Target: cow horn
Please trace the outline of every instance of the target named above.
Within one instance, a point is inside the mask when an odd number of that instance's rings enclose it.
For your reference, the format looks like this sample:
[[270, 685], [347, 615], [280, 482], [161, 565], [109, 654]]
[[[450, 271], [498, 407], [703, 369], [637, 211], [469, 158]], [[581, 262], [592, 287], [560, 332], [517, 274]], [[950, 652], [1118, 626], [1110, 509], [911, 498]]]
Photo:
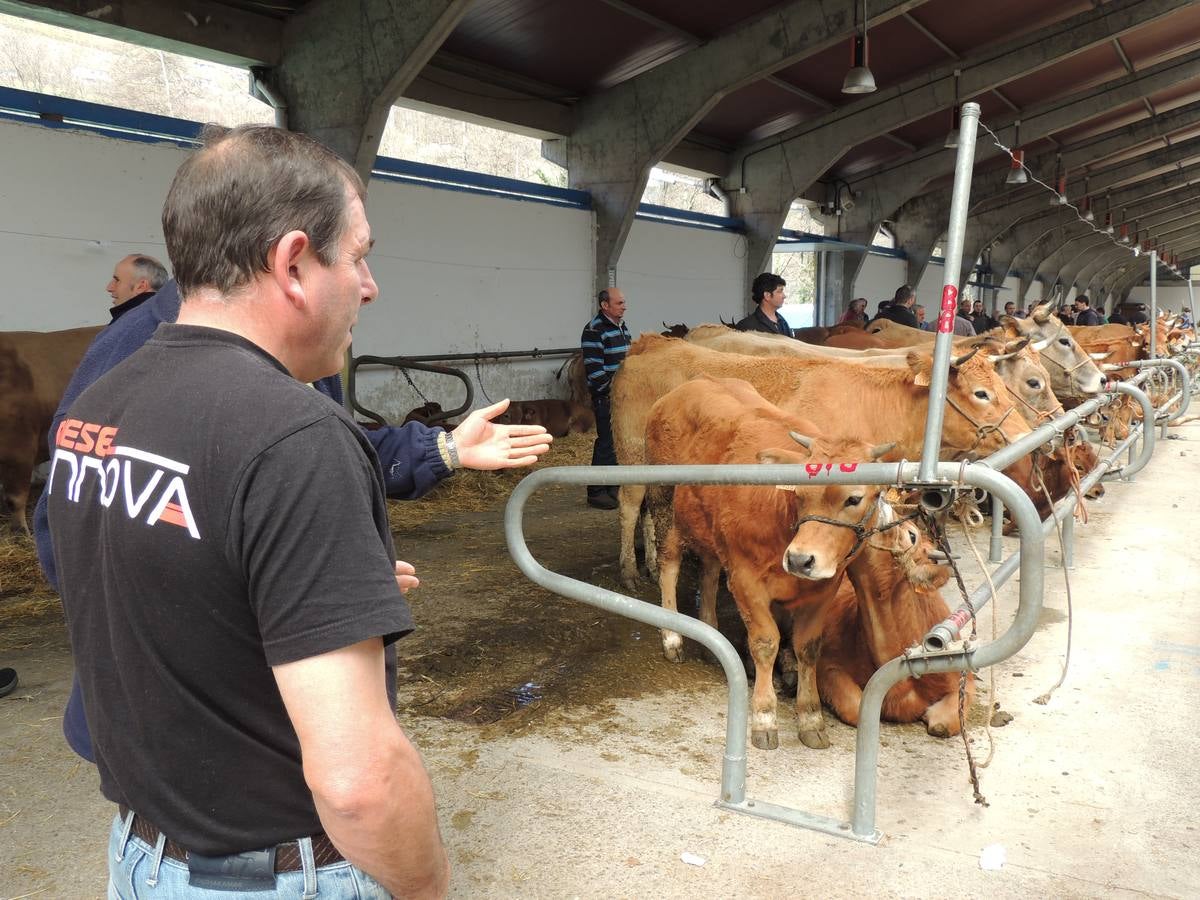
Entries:
[[990, 362], [994, 364], [998, 362], [1010, 359], [1016, 356], [1018, 352], [1009, 352], [1011, 353], [997, 354], [990, 354], [986, 357]]
[[888, 443], [876, 445], [870, 448], [868, 452], [868, 457], [872, 460], [876, 460], [880, 458], [895, 449], [898, 443], [894, 441]]
[[789, 437], [809, 451], [812, 450], [814, 442], [812, 438], [799, 433], [795, 431], [789, 431]]
[[959, 559], [961, 557], [946, 554], [944, 551], [936, 550], [932, 550], [927, 553], [928, 558], [933, 561], [946, 561]]
[[977, 346], [959, 358], [951, 360], [951, 367], [957, 367], [964, 364], [979, 352], [980, 348]]
[[1116, 364], [1106, 363], [1100, 366], [1101, 370], [1107, 372], [1111, 372], [1118, 371], [1124, 367]]
[[1031, 316], [1037, 324], [1043, 324], [1047, 322], [1051, 316], [1051, 304], [1048, 304], [1036, 306]]
[[1110, 350], [1109, 352], [1103, 353], [1092, 352], [1088, 354], [1092, 359], [1097, 360], [1102, 360], [1106, 359], [1111, 356], [1114, 351]]
[[1040, 352], [1046, 349], [1053, 341], [1053, 337], [1031, 343], [1031, 348], [1039, 352]]

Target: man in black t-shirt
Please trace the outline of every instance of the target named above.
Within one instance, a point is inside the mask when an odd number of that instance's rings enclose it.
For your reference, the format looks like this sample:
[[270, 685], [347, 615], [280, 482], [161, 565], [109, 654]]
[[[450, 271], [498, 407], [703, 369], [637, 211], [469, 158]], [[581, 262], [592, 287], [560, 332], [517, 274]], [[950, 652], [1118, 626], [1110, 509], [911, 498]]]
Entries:
[[163, 210], [163, 230], [182, 299], [179, 317], [80, 395], [55, 433], [47, 510], [61, 591], [104, 796], [119, 805], [110, 836], [109, 866], [113, 885], [154, 878], [165, 897], [212, 890], [371, 896], [439, 896], [447, 890], [449, 867], [438, 830], [432, 788], [422, 762], [395, 719], [384, 663], [393, 642], [413, 627], [402, 591], [417, 584], [412, 567], [396, 561], [387, 521], [383, 476], [372, 448], [343, 409], [307, 385], [340, 369], [360, 308], [378, 294], [365, 258], [372, 242], [362, 202], [364, 187], [352, 168], [310, 138], [273, 128], [250, 126], [206, 133], [206, 146], [180, 166]]

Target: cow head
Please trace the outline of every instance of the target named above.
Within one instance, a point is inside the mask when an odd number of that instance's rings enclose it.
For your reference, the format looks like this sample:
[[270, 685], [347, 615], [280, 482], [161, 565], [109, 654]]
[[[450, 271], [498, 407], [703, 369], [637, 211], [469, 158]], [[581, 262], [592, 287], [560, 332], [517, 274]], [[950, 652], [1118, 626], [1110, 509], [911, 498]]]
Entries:
[[1035, 308], [1029, 317], [1022, 319], [1006, 316], [1000, 318], [1005, 334], [1010, 338], [1030, 338], [1032, 347], [1041, 354], [1042, 362], [1051, 376], [1053, 392], [1059, 397], [1087, 398], [1100, 392], [1103, 385], [1103, 376], [1095, 364], [1058, 318], [1051, 313], [1051, 304], [1045, 304]]
[[984, 351], [1012, 397], [1017, 400], [1017, 406], [1022, 416], [1031, 427], [1036, 427], [1044, 418], [1062, 413], [1062, 406], [1052, 389], [1050, 375], [1042, 364], [1037, 353], [1029, 347], [1030, 339], [1020, 338], [1000, 342], [1000, 347], [988, 346]]
[[[1007, 389], [986, 354], [977, 347], [951, 361], [947, 386], [947, 405], [943, 420], [942, 447], [944, 452], [954, 457], [983, 456], [1000, 449], [1030, 432], [1029, 427], [1017, 412]], [[929, 354], [910, 351], [906, 358], [917, 386], [926, 387], [931, 383], [933, 357]]]
[[874, 545], [890, 552], [909, 583], [918, 591], [931, 591], [939, 589], [947, 583], [951, 574], [950, 568], [934, 559], [932, 555], [941, 556], [932, 542], [914, 521], [901, 521], [870, 539]]
[[[951, 361], [947, 386], [947, 398], [943, 421], [942, 442], [942, 458], [973, 459], [988, 455], [1018, 440], [1031, 431], [1030, 427], [1017, 411], [1015, 404], [992, 364], [977, 346], [967, 353]], [[1005, 473], [1033, 498], [1033, 463], [1027, 454], [1006, 469]], [[927, 387], [931, 379], [932, 359], [930, 355], [911, 351], [906, 358], [915, 375], [914, 384]]]
[[[786, 513], [793, 517], [790, 527], [792, 536], [783, 552], [781, 563], [784, 571], [804, 580], [821, 581], [837, 576], [861, 549], [868, 534], [874, 529], [892, 520], [891, 508], [881, 499], [882, 486], [844, 485], [806, 485], [778, 485], [780, 491], [790, 495]], [[894, 443], [871, 447], [856, 441], [824, 442], [819, 447], [810, 437], [792, 434], [802, 448], [798, 450], [775, 448], [762, 450], [757, 454], [760, 464], [795, 464], [804, 466], [806, 473], [814, 477], [832, 466], [864, 459], [875, 460], [893, 449]]]

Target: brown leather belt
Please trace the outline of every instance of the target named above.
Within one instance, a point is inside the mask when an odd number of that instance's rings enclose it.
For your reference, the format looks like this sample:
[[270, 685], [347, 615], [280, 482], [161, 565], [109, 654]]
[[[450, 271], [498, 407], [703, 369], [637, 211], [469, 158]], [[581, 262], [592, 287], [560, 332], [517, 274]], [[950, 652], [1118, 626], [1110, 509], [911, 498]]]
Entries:
[[[274, 872], [302, 871], [303, 865], [298, 842], [293, 841], [279, 844], [276, 848]], [[344, 861], [344, 856], [339, 852], [325, 833], [311, 836], [314, 863], [317, 868], [339, 862]], [[134, 812], [131, 833], [152, 847], [156, 847], [161, 831], [141, 816]], [[188, 851], [171, 839], [167, 838], [164, 847], [164, 857], [187, 863]], [[119, 804], [121, 820], [126, 820], [130, 812], [127, 806]]]

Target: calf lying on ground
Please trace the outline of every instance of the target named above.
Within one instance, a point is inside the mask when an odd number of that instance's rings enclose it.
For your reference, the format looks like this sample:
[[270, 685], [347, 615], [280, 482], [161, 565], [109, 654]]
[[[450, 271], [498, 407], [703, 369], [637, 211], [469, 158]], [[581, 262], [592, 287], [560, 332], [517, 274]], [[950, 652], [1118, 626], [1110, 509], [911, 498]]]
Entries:
[[542, 425], [553, 437], [562, 437], [571, 432], [585, 432], [593, 430], [595, 426], [594, 412], [588, 408], [572, 401], [558, 399], [539, 399], [541, 400], [510, 401], [509, 407], [503, 415], [493, 420], [499, 423], [512, 424]]
[[[863, 688], [879, 667], [920, 642], [931, 627], [945, 619], [950, 611], [938, 590], [949, 580], [950, 567], [937, 565], [928, 555], [933, 546], [912, 522], [907, 522], [869, 539], [826, 614], [821, 654], [817, 664], [817, 683], [821, 698], [843, 722], [857, 727]], [[960, 673], [929, 673], [918, 679], [910, 677], [893, 686], [883, 700], [882, 719], [906, 724], [923, 719], [929, 734], [943, 738], [960, 733], [958, 706]], [[975, 691], [974, 676], [968, 673], [964, 709], [970, 707]]]

